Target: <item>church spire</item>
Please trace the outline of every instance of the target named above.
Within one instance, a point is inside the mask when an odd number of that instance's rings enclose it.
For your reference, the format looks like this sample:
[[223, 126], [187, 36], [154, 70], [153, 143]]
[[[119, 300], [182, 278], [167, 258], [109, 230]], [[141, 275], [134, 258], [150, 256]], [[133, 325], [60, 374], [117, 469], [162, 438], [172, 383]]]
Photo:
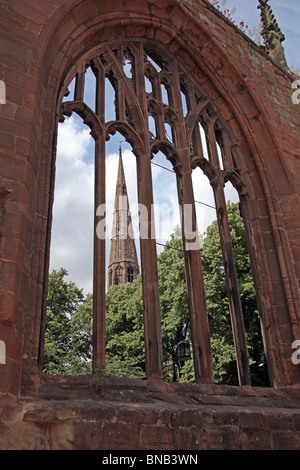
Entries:
[[264, 43], [267, 51], [277, 64], [285, 68], [288, 68], [283, 48], [282, 43], [285, 39], [285, 37], [280, 28], [276, 20], [271, 7], [268, 3], [268, 0], [259, 0], [259, 4], [257, 8], [261, 10], [260, 14], [263, 27], [261, 33], [264, 39]]
[[112, 289], [115, 285], [122, 284], [133, 281], [139, 272], [139, 269], [133, 231], [128, 198], [125, 176], [122, 159], [122, 151], [120, 142], [118, 173], [116, 186], [113, 221], [111, 244], [110, 257], [108, 271], [108, 290]]

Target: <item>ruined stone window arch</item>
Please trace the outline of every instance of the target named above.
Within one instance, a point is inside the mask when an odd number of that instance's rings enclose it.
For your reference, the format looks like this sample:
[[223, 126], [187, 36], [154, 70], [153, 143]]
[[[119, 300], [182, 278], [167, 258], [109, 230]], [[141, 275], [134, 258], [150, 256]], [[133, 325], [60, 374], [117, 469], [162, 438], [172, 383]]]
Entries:
[[[141, 229], [141, 262], [143, 285], [145, 334], [146, 370], [148, 378], [162, 378], [162, 354], [156, 250], [151, 207], [153, 203], [153, 191], [151, 179], [151, 157], [161, 150], [171, 163], [176, 174], [179, 204], [181, 208], [183, 241], [193, 349], [195, 377], [197, 382], [213, 383], [213, 372], [200, 249], [197, 230], [191, 172], [199, 166], [208, 178], [213, 189], [218, 217], [235, 343], [240, 385], [250, 384], [250, 378], [247, 348], [233, 255], [224, 194], [224, 183], [230, 179], [242, 198], [246, 196], [247, 188], [238, 171], [237, 160], [242, 158], [235, 147], [235, 156], [232, 150], [236, 145], [232, 132], [200, 87], [187, 73], [178, 60], [155, 42], [134, 40], [100, 45], [84, 55], [79, 63], [68, 71], [60, 95], [59, 120], [63, 120], [74, 112], [78, 113], [90, 128], [95, 141], [95, 228], [105, 215], [97, 212], [97, 208], [105, 204], [105, 142], [118, 131], [130, 143], [137, 160], [138, 187], [139, 203], [146, 208], [146, 218], [140, 221]], [[94, 320], [93, 371], [105, 370], [105, 237], [96, 236], [94, 244]], [[92, 70], [96, 79], [95, 112], [84, 101], [84, 90], [87, 69]], [[107, 88], [113, 93], [113, 109], [108, 107]], [[66, 97], [75, 76], [74, 97]], [[155, 134], [149, 127], [149, 117], [154, 121]], [[113, 282], [118, 282], [120, 272], [115, 272]]]

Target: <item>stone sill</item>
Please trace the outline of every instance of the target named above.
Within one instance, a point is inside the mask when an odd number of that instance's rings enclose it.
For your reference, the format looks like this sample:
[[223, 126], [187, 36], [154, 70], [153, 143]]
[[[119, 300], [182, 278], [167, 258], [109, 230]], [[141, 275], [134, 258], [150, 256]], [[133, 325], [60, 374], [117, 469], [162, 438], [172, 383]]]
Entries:
[[182, 383], [170, 383], [159, 380], [143, 380], [132, 378], [124, 378], [108, 376], [100, 377], [90, 375], [82, 376], [51, 376], [43, 375], [39, 391], [32, 398], [44, 400], [78, 400], [113, 401], [129, 403], [153, 403], [161, 401], [168, 403], [199, 405], [255, 406], [270, 408], [300, 408], [300, 386], [282, 389], [245, 386], [241, 387], [225, 385]]
[[196, 384], [182, 384], [166, 383], [159, 380], [145, 381], [129, 378], [81, 376], [73, 377], [43, 376], [40, 388], [35, 394], [19, 397], [0, 393], [0, 420], [1, 426], [0, 449], [53, 450], [239, 450], [300, 450], [300, 397], [299, 388], [280, 390], [262, 388]]

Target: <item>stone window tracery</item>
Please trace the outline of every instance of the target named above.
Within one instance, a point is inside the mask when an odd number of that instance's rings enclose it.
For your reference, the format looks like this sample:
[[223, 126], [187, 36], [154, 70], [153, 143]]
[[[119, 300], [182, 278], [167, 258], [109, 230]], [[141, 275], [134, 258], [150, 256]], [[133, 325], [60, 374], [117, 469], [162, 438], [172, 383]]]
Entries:
[[[220, 114], [198, 85], [186, 72], [179, 61], [156, 43], [131, 40], [124, 43], [104, 44], [87, 53], [76, 67], [68, 72], [60, 97], [59, 117], [60, 121], [74, 112], [78, 113], [90, 128], [95, 141], [95, 208], [105, 203], [105, 142], [118, 131], [130, 143], [137, 160], [138, 186], [139, 203], [147, 207], [148, 219], [140, 221], [141, 233], [148, 235], [141, 238], [141, 263], [143, 284], [145, 334], [146, 369], [148, 378], [162, 378], [162, 355], [156, 250], [155, 241], [148, 229], [153, 227], [151, 205], [153, 201], [153, 191], [151, 179], [151, 158], [160, 150], [171, 163], [176, 174], [179, 203], [182, 215], [182, 230], [193, 349], [195, 377], [197, 382], [213, 383], [213, 373], [211, 351], [200, 250], [198, 238], [191, 173], [196, 168], [200, 168], [209, 180], [213, 191], [220, 235], [234, 340], [235, 344], [239, 379], [241, 385], [250, 384], [250, 376], [245, 332], [243, 318], [224, 193], [224, 184], [230, 180], [239, 193], [242, 207], [247, 191], [239, 172], [241, 156], [238, 152], [233, 134]], [[105, 262], [105, 240], [94, 237], [94, 335], [93, 370], [105, 370]], [[88, 67], [94, 73], [96, 85], [94, 112], [84, 101], [86, 71]], [[75, 76], [74, 97], [68, 95]], [[114, 282], [118, 283], [120, 272], [114, 272]], [[191, 218], [187, 219], [186, 207], [190, 208]], [[95, 225], [101, 220], [96, 216]]]

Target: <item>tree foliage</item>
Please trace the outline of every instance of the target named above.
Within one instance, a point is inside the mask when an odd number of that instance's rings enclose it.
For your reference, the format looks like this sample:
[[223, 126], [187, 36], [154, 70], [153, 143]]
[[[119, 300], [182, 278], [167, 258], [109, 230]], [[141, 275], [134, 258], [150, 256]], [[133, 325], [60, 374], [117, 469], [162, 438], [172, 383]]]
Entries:
[[73, 282], [66, 282], [64, 279], [68, 274], [66, 270], [62, 268], [59, 270], [53, 270], [49, 276], [48, 288], [47, 309], [45, 342], [44, 351], [44, 372], [48, 374], [77, 375], [91, 373], [92, 333], [92, 309], [93, 301], [91, 293], [84, 297], [83, 290], [78, 288]]
[[[90, 293], [85, 299], [82, 292], [72, 283], [66, 283], [63, 278], [68, 273], [62, 269], [51, 273], [49, 283], [47, 321], [45, 352], [45, 372], [50, 373], [89, 373], [91, 366], [92, 322], [92, 297]], [[106, 332], [107, 374], [112, 375], [145, 378], [145, 362], [142, 283], [141, 274], [134, 282], [116, 286], [106, 294]], [[235, 356], [223, 263], [217, 222], [215, 221], [208, 228], [201, 241], [201, 247], [207, 308], [209, 320], [215, 381], [217, 383], [237, 384], [237, 377]], [[190, 340], [190, 323], [187, 297], [183, 250], [179, 227], [177, 227], [158, 258], [158, 266], [164, 369], [165, 380], [173, 380], [174, 364], [179, 368], [174, 353], [176, 346], [181, 339]], [[252, 379], [254, 385], [266, 385], [266, 381], [258, 375], [256, 365], [264, 355], [260, 331], [259, 318], [246, 241], [243, 222], [239, 214], [238, 204], [228, 204], [227, 209], [230, 224], [246, 330], [250, 362], [252, 366]], [[193, 361], [189, 360], [180, 368], [180, 381], [194, 381]]]
[[171, 240], [167, 242], [164, 249], [158, 256], [158, 274], [161, 314], [163, 353], [163, 357], [165, 366], [166, 378], [170, 375], [168, 371], [172, 362], [172, 356], [176, 346], [182, 338], [190, 339], [190, 323], [187, 296], [185, 274], [181, 235], [179, 227], [177, 227], [171, 236]]
[[[237, 384], [237, 377], [235, 355], [227, 294], [225, 274], [223, 268], [221, 248], [217, 221], [214, 221], [207, 229], [202, 250], [203, 265], [206, 299], [208, 312], [215, 372], [217, 382]], [[264, 358], [264, 351], [261, 337], [259, 315], [257, 304], [245, 234], [244, 224], [239, 212], [239, 204], [227, 203], [227, 209], [239, 286], [240, 296], [244, 318], [250, 364], [253, 364], [251, 368], [253, 383], [258, 385], [263, 382], [256, 370], [257, 363]]]
[[126, 376], [145, 378], [144, 328], [143, 325], [143, 302], [141, 277], [140, 274], [132, 284], [128, 283], [119, 285], [107, 293], [106, 298], [106, 352], [107, 356], [106, 373], [109, 375]]

